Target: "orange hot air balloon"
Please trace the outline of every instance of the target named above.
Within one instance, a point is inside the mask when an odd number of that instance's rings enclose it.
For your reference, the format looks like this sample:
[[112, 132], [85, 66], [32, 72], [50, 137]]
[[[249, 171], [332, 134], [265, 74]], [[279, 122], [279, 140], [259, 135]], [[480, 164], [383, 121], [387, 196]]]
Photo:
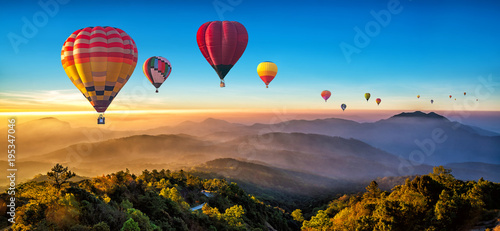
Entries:
[[377, 105], [379, 105], [381, 101], [380, 97], [379, 99], [378, 97], [376, 100]]
[[450, 100], [452, 97], [452, 95], [449, 95]]
[[327, 90], [325, 90], [321, 92], [321, 95], [322, 97], [325, 101], [326, 103], [327, 101], [330, 97], [331, 96], [331, 92]]
[[88, 27], [77, 30], [70, 35], [66, 40], [63, 45], [61, 53], [61, 59], [64, 70], [72, 82], [90, 103], [100, 115], [98, 119], [98, 124], [104, 124], [104, 119], [103, 114], [125, 84], [126, 84], [133, 72], [137, 63], [138, 56], [136, 44], [132, 38], [121, 29], [110, 27], [99, 27]]
[[265, 84], [266, 84], [266, 88], [268, 88], [269, 83], [274, 79], [277, 73], [278, 69], [276, 64], [272, 62], [268, 61], [267, 61], [259, 64], [257, 68], [257, 72], [260, 77]]
[[417, 98], [420, 98], [420, 95], [417, 95]]
[[464, 92], [464, 97], [466, 94], [466, 92]]

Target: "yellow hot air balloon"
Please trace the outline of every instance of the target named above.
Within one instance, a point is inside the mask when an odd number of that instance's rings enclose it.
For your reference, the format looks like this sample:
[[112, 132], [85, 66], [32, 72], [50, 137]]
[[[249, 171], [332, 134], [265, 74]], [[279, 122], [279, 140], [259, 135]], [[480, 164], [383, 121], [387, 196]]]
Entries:
[[420, 95], [417, 95], [417, 98], [420, 98]]
[[365, 93], [365, 95], [364, 95], [366, 100], [368, 101], [371, 96], [371, 94], [369, 93]]
[[278, 69], [276, 64], [272, 62], [268, 61], [267, 61], [259, 64], [257, 68], [257, 72], [260, 77], [265, 84], [266, 84], [266, 88], [268, 88], [269, 83], [274, 79], [277, 73]]
[[130, 36], [121, 29], [110, 27], [101, 27], [89, 27], [77, 30], [70, 35], [63, 45], [61, 53], [61, 57], [63, 68], [70, 79], [73, 83], [100, 115], [98, 119], [98, 124], [104, 124], [104, 119], [103, 114], [116, 96], [129, 79], [133, 72], [137, 63], [138, 54], [136, 45]]

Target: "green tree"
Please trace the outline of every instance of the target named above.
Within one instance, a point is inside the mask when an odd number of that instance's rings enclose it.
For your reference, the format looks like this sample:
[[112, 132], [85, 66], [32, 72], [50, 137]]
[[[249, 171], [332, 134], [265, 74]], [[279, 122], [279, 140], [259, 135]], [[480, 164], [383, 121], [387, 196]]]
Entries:
[[303, 222], [304, 220], [303, 213], [302, 215], [302, 211], [301, 209], [297, 209], [293, 211], [291, 215], [292, 215], [293, 219], [299, 222]]
[[47, 176], [52, 180], [54, 181], [54, 184], [57, 189], [61, 189], [62, 185], [68, 182], [69, 179], [75, 176], [76, 176], [76, 174], [68, 170], [68, 167], [65, 167], [59, 164], [56, 164], [51, 170], [50, 172], [47, 172]]
[[129, 218], [123, 225], [121, 229], [121, 231], [140, 231], [139, 224], [136, 222], [131, 218]]
[[110, 229], [109, 225], [105, 222], [99, 222], [99, 223], [93, 226], [92, 231], [110, 231]]

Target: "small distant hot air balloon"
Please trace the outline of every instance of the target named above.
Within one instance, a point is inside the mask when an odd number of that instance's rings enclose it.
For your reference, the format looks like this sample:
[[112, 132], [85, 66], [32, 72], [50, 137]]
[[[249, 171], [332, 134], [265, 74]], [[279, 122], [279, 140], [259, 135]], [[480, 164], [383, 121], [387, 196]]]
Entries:
[[63, 45], [61, 53], [61, 59], [64, 70], [72, 82], [100, 115], [98, 119], [98, 124], [104, 124], [105, 120], [103, 114], [125, 84], [126, 84], [133, 72], [137, 63], [138, 54], [136, 45], [133, 39], [125, 32], [118, 28], [96, 26], [98, 27], [88, 27], [77, 30], [70, 35], [66, 40]]
[[478, 99], [475, 100], [478, 101]]
[[331, 96], [331, 92], [327, 90], [325, 90], [321, 92], [321, 95], [322, 97], [325, 101], [326, 103], [327, 101], [330, 97]]
[[341, 109], [344, 111], [346, 108], [346, 104], [341, 104]]
[[369, 93], [365, 93], [365, 95], [364, 95], [366, 100], [368, 101], [371, 96], [371, 94]]
[[266, 84], [266, 88], [268, 88], [269, 83], [274, 79], [277, 73], [278, 69], [276, 64], [272, 62], [268, 61], [267, 61], [259, 64], [257, 68], [257, 72], [260, 77], [265, 84]]
[[158, 56], [154, 56], [149, 58], [144, 62], [143, 67], [143, 71], [145, 75], [148, 79], [156, 88], [156, 93], [158, 93], [158, 89], [162, 84], [168, 77], [171, 72], [172, 68], [170, 62], [165, 58]]
[[456, 101], [456, 97], [454, 100]]
[[197, 31], [197, 42], [200, 50], [204, 57], [217, 73], [221, 81], [220, 86], [225, 87], [224, 79], [227, 74], [243, 54], [246, 48], [248, 41], [248, 36], [246, 28], [238, 22], [234, 21], [211, 21], [203, 24]]
[[429, 101], [431, 102], [432, 105], [434, 101], [434, 100]]
[[417, 95], [417, 98], [420, 98], [420, 95]]
[[377, 105], [379, 105], [381, 101], [380, 97], [379, 99], [378, 97], [376, 100]]
[[464, 97], [466, 94], [466, 92], [464, 92]]
[[449, 95], [450, 100], [452, 97], [452, 95]]

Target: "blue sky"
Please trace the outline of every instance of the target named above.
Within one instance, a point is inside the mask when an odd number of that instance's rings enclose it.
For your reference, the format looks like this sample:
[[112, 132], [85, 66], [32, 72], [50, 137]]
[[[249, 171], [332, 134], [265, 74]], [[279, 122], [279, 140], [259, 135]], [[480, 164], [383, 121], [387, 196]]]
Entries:
[[[37, 1], [12, 1], [2, 4], [0, 14], [2, 41], [0, 45], [0, 101], [6, 111], [35, 110], [93, 110], [67, 77], [60, 62], [60, 50], [65, 39], [75, 30], [89, 26], [111, 26], [123, 29], [134, 39], [138, 47], [139, 61], [132, 77], [108, 110], [136, 109], [141, 110], [168, 109], [236, 109], [244, 108], [270, 110], [277, 108], [288, 108], [306, 110], [340, 110], [340, 103], [347, 103], [348, 109], [369, 110], [500, 110], [500, 3], [496, 1], [423, 1], [419, 0], [383, 1], [280, 1], [240, 0], [191, 1], [187, 0], [161, 1], [72, 1], [58, 5], [58, 11], [49, 16]], [[218, 77], [202, 56], [196, 44], [196, 30], [206, 21], [233, 20], [242, 23], [248, 31], [249, 43], [242, 57], [226, 77], [226, 88], [220, 89]], [[141, 66], [146, 59], [157, 54], [171, 60], [174, 69], [157, 94], [142, 73]], [[278, 74], [267, 90], [256, 72], [256, 66], [263, 61], [274, 61], [278, 66]], [[372, 13], [389, 12], [389, 4], [395, 4], [397, 11], [384, 26], [377, 22]], [[24, 18], [33, 23], [34, 16], [39, 21], [36, 32], [26, 38], [23, 34]], [[356, 47], [357, 27], [368, 36], [369, 42], [364, 41], [363, 47]], [[346, 58], [341, 48], [341, 44], [349, 44], [359, 51]], [[324, 89], [332, 90], [332, 97], [326, 105], [319, 94]], [[13, 47], [10, 39], [14, 35], [24, 37], [26, 42]], [[370, 92], [373, 98], [367, 103], [363, 98], [364, 92]], [[380, 106], [375, 105], [374, 98], [383, 98]], [[450, 94], [458, 100], [447, 99]], [[428, 102], [434, 98], [434, 105]]]

